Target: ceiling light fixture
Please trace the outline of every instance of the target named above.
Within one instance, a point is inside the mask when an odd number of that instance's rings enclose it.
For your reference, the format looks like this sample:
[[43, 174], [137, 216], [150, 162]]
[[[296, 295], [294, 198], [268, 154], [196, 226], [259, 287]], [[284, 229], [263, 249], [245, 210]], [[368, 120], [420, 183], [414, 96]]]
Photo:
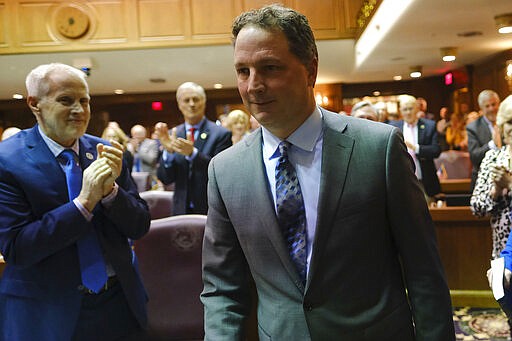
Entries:
[[216, 83], [212, 86], [216, 89], [221, 89], [223, 88], [223, 84], [220, 83]]
[[504, 34], [508, 33], [512, 33], [512, 13], [509, 13], [500, 15], [494, 17], [495, 23], [499, 33]]
[[414, 67], [410, 67], [410, 77], [414, 78], [418, 78], [422, 76], [422, 66], [412, 66]]
[[446, 62], [451, 62], [456, 60], [457, 54], [457, 48], [455, 47], [443, 47], [440, 49], [441, 51], [442, 60]]

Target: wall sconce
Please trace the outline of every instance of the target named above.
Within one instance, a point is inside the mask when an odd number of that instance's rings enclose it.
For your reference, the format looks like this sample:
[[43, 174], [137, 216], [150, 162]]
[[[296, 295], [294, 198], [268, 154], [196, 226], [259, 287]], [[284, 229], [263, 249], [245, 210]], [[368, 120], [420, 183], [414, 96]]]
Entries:
[[512, 13], [509, 13], [500, 15], [494, 17], [495, 23], [499, 33], [504, 34], [508, 33], [512, 33]]
[[317, 105], [327, 105], [329, 104], [329, 100], [327, 96], [322, 96], [322, 94], [320, 93], [316, 93], [315, 98], [315, 102], [316, 100]]
[[418, 78], [422, 76], [422, 66], [412, 66], [414, 67], [410, 67], [410, 77], [414, 78]]
[[505, 78], [508, 84], [509, 91], [512, 92], [512, 60], [507, 60], [506, 65], [506, 73]]
[[455, 47], [443, 47], [440, 49], [441, 51], [442, 60], [446, 62], [451, 62], [456, 60], [457, 54], [457, 48]]

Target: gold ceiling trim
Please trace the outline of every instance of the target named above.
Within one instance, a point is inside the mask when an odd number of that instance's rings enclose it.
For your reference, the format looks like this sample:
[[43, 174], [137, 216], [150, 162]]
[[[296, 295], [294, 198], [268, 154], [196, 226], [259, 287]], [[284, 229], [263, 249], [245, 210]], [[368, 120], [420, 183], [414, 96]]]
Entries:
[[357, 17], [357, 21], [356, 21], [359, 32], [362, 32], [365, 28], [371, 19], [376, 10], [382, 1], [383, 0], [365, 0], [362, 4]]

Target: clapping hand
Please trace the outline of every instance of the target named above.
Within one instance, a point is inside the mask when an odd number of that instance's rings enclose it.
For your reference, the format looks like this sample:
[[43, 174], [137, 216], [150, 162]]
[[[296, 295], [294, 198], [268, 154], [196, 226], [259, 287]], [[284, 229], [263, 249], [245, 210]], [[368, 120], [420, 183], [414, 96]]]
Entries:
[[123, 146], [117, 142], [112, 141], [113, 146], [106, 146], [102, 144], [97, 144], [98, 157], [89, 167], [85, 169], [83, 173], [82, 188], [80, 193], [77, 198], [84, 207], [91, 213], [98, 202], [112, 191], [114, 181], [120, 174], [122, 167], [122, 160]]
[[104, 158], [111, 170], [110, 176], [104, 181], [103, 192], [103, 196], [108, 195], [112, 190], [113, 185], [115, 181], [119, 176], [122, 170], [122, 160], [124, 148], [119, 142], [112, 140], [110, 141], [113, 146], [108, 146], [101, 144], [97, 144], [98, 159]]
[[505, 167], [500, 165], [493, 165], [490, 170], [490, 176], [494, 184], [493, 189], [494, 187], [494, 193], [491, 194], [495, 197], [506, 194], [510, 188], [512, 184], [512, 175], [509, 170]]
[[187, 137], [186, 139], [176, 136], [176, 127], [172, 128], [171, 133], [170, 134], [166, 123], [160, 122], [155, 125], [155, 132], [159, 139], [161, 144], [168, 152], [173, 153], [178, 153], [183, 155], [188, 156], [192, 155], [194, 147], [190, 133], [187, 132]]

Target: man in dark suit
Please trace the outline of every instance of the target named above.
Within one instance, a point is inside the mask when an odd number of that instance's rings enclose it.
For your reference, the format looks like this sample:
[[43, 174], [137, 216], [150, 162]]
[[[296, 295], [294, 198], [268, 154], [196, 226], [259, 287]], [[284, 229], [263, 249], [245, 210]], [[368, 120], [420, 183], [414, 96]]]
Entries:
[[[84, 134], [90, 118], [89, 93], [84, 73], [70, 66], [56, 63], [39, 66], [30, 72], [26, 81], [28, 93], [27, 102], [37, 120], [37, 124], [0, 144], [0, 250], [8, 264], [0, 281], [0, 340], [30, 341], [35, 340], [109, 340], [139, 337], [146, 322], [146, 294], [137, 269], [129, 240], [141, 238], [149, 229], [150, 217], [147, 205], [139, 196], [128, 169], [122, 163], [122, 146], [114, 141], [110, 147], [105, 140]], [[90, 236], [94, 241], [84, 249], [84, 241]], [[61, 157], [69, 154], [68, 163]], [[67, 172], [68, 167], [73, 168], [73, 174]], [[91, 279], [97, 287], [89, 286]]]
[[426, 203], [399, 130], [387, 125], [331, 113], [315, 105], [314, 88], [317, 74], [318, 56], [313, 34], [306, 18], [293, 10], [273, 5], [244, 13], [235, 20], [233, 28], [235, 65], [240, 93], [245, 105], [262, 126], [237, 144], [213, 158], [209, 167], [208, 203], [209, 207], [203, 247], [203, 272], [204, 290], [200, 296], [205, 308], [205, 340], [244, 340], [246, 321], [250, 311], [250, 276], [254, 280], [258, 300], [257, 313], [259, 340], [454, 340], [454, 334], [450, 298], [436, 244], [435, 233]]
[[160, 122], [156, 124], [155, 131], [164, 150], [157, 173], [159, 179], [166, 185], [175, 183], [173, 209], [174, 215], [189, 214], [207, 214], [207, 200], [206, 196], [207, 182], [207, 173], [208, 165], [212, 157], [232, 145], [230, 132], [226, 129], [205, 118], [206, 96], [204, 89], [200, 86], [192, 82], [186, 82], [179, 86], [176, 93], [178, 106], [186, 122], [173, 128], [170, 135], [166, 123]]
[[413, 96], [407, 95], [399, 96], [400, 110], [403, 120], [393, 121], [390, 124], [399, 128], [403, 133], [405, 143], [414, 162], [416, 175], [421, 182], [427, 196], [432, 198], [436, 195], [440, 193], [440, 184], [435, 167], [434, 160], [440, 155], [441, 149], [437, 139], [437, 131], [435, 122], [425, 118], [418, 118], [417, 113], [419, 109], [418, 102]]
[[495, 128], [496, 124], [496, 116], [499, 108], [500, 102], [498, 94], [491, 90], [483, 90], [478, 97], [478, 103], [483, 115], [466, 126], [466, 129], [468, 137], [468, 150], [470, 155], [470, 159], [473, 166], [471, 182], [471, 191], [474, 188], [478, 174], [480, 165], [487, 151], [491, 149], [497, 150], [501, 145], [500, 132]]

